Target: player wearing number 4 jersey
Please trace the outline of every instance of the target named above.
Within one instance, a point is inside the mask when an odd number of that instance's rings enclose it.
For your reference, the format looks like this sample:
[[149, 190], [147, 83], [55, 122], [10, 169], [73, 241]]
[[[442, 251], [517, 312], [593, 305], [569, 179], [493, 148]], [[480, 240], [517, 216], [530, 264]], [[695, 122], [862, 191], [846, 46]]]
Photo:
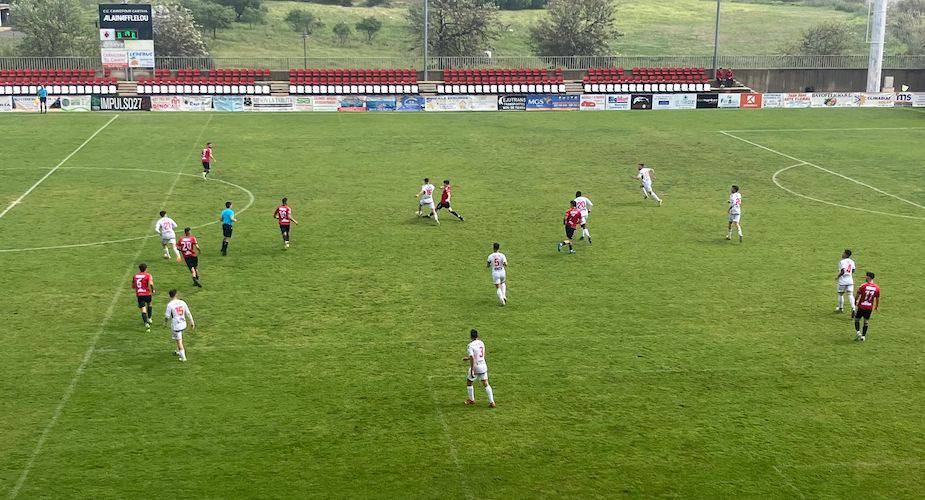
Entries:
[[281, 205], [277, 207], [274, 213], [274, 217], [278, 220], [279, 227], [281, 232], [284, 244], [284, 248], [288, 249], [290, 245], [290, 241], [289, 237], [290, 233], [290, 227], [291, 223], [299, 224], [292, 216], [292, 209], [287, 205], [288, 198], [284, 197], [281, 201]]
[[176, 246], [182, 254], [186, 264], [191, 273], [194, 286], [201, 287], [200, 276], [198, 269], [198, 260], [201, 249], [198, 244], [198, 240], [191, 234], [191, 228], [187, 227], [184, 230], [184, 235], [179, 241]]
[[854, 299], [854, 290], [853, 273], [856, 268], [855, 262], [851, 259], [852, 251], [845, 248], [838, 266], [839, 270], [836, 277], [837, 285], [837, 304], [836, 313], [842, 313], [844, 306], [844, 300], [846, 294], [849, 300], [853, 315], [856, 309]]
[[[875, 274], [871, 272], [866, 272], [866, 282], [859, 287], [857, 291], [856, 302], [856, 311], [854, 317], [854, 324], [856, 332], [855, 341], [866, 341], [868, 329], [868, 325], [872, 312], [879, 309], [880, 297], [881, 293], [878, 285], [874, 283]], [[860, 322], [863, 317], [863, 328], [862, 330]]]
[[189, 307], [185, 301], [181, 300], [176, 289], [169, 290], [170, 301], [167, 305], [164, 318], [165, 326], [169, 321], [172, 333], [172, 338], [176, 343], [177, 348], [175, 352], [179, 360], [184, 362], [187, 360], [183, 340], [183, 333], [188, 326], [195, 330], [195, 323], [191, 314]]
[[492, 276], [492, 280], [495, 285], [500, 304], [502, 306], [506, 305], [506, 274], [507, 260], [505, 255], [499, 251], [501, 245], [497, 242], [493, 244], [493, 253], [488, 256], [487, 265], [491, 270]]
[[137, 302], [146, 331], [150, 333], [152, 315], [153, 311], [152, 306], [152, 297], [155, 292], [153, 278], [147, 271], [147, 266], [144, 262], [138, 265], [139, 272], [132, 277], [131, 288], [135, 291]]
[[475, 399], [473, 383], [476, 379], [481, 381], [489, 401], [489, 408], [495, 408], [496, 407], [491, 386], [489, 385], [487, 364], [485, 358], [485, 346], [483, 342], [479, 337], [477, 330], [473, 329], [470, 332], [471, 341], [468, 345], [467, 350], [467, 356], [462, 359], [470, 364], [467, 375], [467, 388], [468, 398], [464, 403], [470, 405], [475, 404]]

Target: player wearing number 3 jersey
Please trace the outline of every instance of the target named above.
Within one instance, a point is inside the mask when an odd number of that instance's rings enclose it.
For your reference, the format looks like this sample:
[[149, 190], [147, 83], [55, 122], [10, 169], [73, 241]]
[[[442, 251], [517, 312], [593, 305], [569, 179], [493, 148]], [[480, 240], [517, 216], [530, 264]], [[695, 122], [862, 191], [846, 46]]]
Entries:
[[492, 280], [496, 287], [496, 291], [501, 306], [506, 305], [506, 274], [507, 260], [505, 255], [499, 251], [501, 245], [497, 242], [493, 244], [493, 253], [488, 256], [487, 265], [491, 270], [492, 276]]
[[481, 381], [489, 401], [489, 408], [495, 408], [496, 407], [491, 386], [489, 385], [487, 363], [485, 357], [485, 346], [483, 342], [479, 337], [477, 330], [473, 329], [470, 332], [471, 341], [468, 345], [467, 350], [467, 356], [462, 359], [470, 364], [467, 374], [467, 388], [468, 398], [464, 403], [470, 405], [474, 404], [475, 400], [473, 383], [476, 379]]
[[153, 311], [152, 306], [152, 296], [155, 292], [153, 278], [147, 271], [147, 266], [144, 262], [138, 265], [139, 272], [132, 276], [131, 287], [135, 292], [138, 305], [146, 332], [150, 332], [151, 324], [151, 319]]
[[[866, 341], [869, 320], [873, 311], [878, 310], [880, 301], [880, 289], [878, 285], [874, 283], [875, 274], [871, 272], [866, 272], [866, 282], [857, 289], [855, 319], [856, 341]], [[861, 328], [860, 321], [863, 317], [863, 331]]]

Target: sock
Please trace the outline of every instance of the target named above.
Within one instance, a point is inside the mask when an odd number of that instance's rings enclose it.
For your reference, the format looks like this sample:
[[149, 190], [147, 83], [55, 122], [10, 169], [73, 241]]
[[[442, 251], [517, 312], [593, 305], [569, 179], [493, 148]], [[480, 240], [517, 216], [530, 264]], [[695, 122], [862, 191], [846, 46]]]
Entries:
[[572, 250], [573, 250], [573, 246], [571, 240], [568, 244], [569, 249]]
[[503, 302], [504, 300], [504, 294], [501, 288], [499, 287], [500, 288], [496, 288], [496, 293], [499, 299], [499, 301]]
[[730, 227], [727, 233], [727, 238], [730, 238], [732, 234], [732, 230]]
[[583, 228], [582, 231], [582, 236], [589, 238], [590, 238], [589, 230], [587, 228]]
[[186, 359], [185, 353], [185, 349], [180, 349], [179, 351], [179, 355], [180, 359]]
[[856, 332], [861, 330], [860, 324], [860, 320], [859, 318], [855, 318], [855, 322], [854, 323]]
[[149, 318], [153, 318], [153, 307], [149, 305], [147, 308], [147, 315]]
[[148, 315], [144, 312], [142, 312], [141, 315], [143, 322], [143, 323], [147, 324], [148, 320]]
[[738, 236], [743, 236], [743, 234], [742, 229], [740, 224], [738, 227], [737, 225], [738, 231]]
[[644, 198], [648, 198], [648, 194], [644, 188], [641, 188], [642, 193]]
[[844, 295], [842, 294], [838, 294], [838, 309], [843, 309], [844, 301]]
[[474, 387], [472, 386], [467, 386], [468, 398], [470, 401], [474, 400]]
[[223, 242], [222, 245], [222, 250], [220, 251], [224, 252], [222, 253], [227, 252], [228, 244], [228, 242]]
[[654, 191], [651, 191], [650, 194], [653, 199], [657, 202], [661, 202], [660, 198], [657, 195]]
[[488, 385], [484, 387], [489, 401], [489, 403], [494, 403], [493, 392], [493, 391], [490, 385]]
[[502, 294], [506, 301], [506, 283], [502, 282], [501, 284], [501, 288]]
[[287, 242], [289, 241], [289, 237], [288, 233], [284, 236], [284, 240]]
[[454, 216], [458, 218], [461, 218], [460, 214], [454, 211], [450, 211], [450, 213]]
[[438, 222], [439, 222], [438, 216], [436, 212], [433, 212], [432, 216], [435, 221]]
[[865, 336], [867, 335], [868, 327], [868, 323], [865, 322], [863, 326], [862, 335]]

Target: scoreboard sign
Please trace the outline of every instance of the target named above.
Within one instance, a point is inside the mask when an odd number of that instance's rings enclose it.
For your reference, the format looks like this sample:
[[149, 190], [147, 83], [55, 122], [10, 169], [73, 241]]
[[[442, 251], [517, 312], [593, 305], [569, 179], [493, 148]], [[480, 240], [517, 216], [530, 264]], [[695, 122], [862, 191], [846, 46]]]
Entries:
[[99, 9], [99, 21], [102, 65], [107, 68], [127, 68], [131, 67], [146, 68], [154, 68], [154, 54], [152, 8], [150, 4], [100, 4]]

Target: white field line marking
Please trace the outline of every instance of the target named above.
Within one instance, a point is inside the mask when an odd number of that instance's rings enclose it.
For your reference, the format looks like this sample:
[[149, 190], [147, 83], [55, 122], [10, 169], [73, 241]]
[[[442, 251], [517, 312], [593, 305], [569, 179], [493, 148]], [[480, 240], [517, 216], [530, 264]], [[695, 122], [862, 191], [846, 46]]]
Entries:
[[[134, 241], [158, 237], [156, 233], [151, 235], [104, 241], [87, 243], [59, 245], [51, 246], [4, 249], [0, 249], [0, 253], [63, 249], [96, 246]], [[174, 175], [174, 172], [145, 169], [117, 168], [101, 167], [64, 167], [63, 170], [113, 170], [145, 172], [169, 174]], [[247, 194], [249, 198], [247, 205], [238, 212], [243, 213], [255, 203], [255, 195], [248, 189], [236, 184], [220, 179], [210, 178], [209, 182], [219, 182], [239, 189]], [[198, 229], [219, 223], [218, 220], [196, 226], [191, 227], [191, 229]], [[191, 174], [179, 173], [177, 179], [181, 176], [185, 176], [198, 178], [198, 175]]]
[[772, 180], [775, 185], [785, 191], [793, 195], [813, 201], [833, 206], [859, 211], [876, 214], [910, 219], [919, 220], [925, 220], [925, 217], [921, 217], [901, 214], [890, 213], [845, 205], [827, 201], [805, 195], [792, 190], [788, 188], [779, 182], [778, 176], [784, 172], [797, 167], [806, 165], [811, 166], [805, 163], [801, 163], [785, 167], [775, 172], [772, 176]]
[[[76, 389], [79, 380], [89, 364], [95, 351], [102, 334], [112, 317], [115, 307], [122, 295], [134, 270], [130, 267], [118, 283], [112, 300], [80, 363], [54, 411], [50, 420], [44, 429], [18, 480], [9, 494], [9, 499], [15, 499], [28, 478], [37, 458], [43, 449], [44, 444], [56, 425], [63, 411]], [[132, 258], [132, 264], [136, 261], [144, 249], [144, 245], [139, 243], [139, 247]], [[161, 206], [169, 200], [176, 183], [175, 181]], [[205, 130], [205, 125], [197, 137], [193, 147], [197, 144]], [[188, 162], [190, 155], [189, 153], [180, 168]], [[181, 170], [177, 172], [178, 179], [181, 174]]]
[[781, 470], [777, 465], [774, 465], [773, 468], [778, 475], [779, 475], [786, 485], [790, 487], [800, 498], [805, 498], [805, 496], [790, 480]]
[[467, 499], [475, 499], [467, 486], [464, 473], [458, 455], [458, 450], [450, 433], [449, 428], [444, 415], [439, 405], [433, 385], [432, 377], [428, 376], [428, 385], [432, 400], [434, 404], [435, 415], [441, 425], [448, 444], [448, 451], [459, 476], [460, 481], [460, 485]]
[[115, 114], [109, 121], [97, 130], [81, 144], [29, 188], [18, 198], [9, 204], [0, 214], [0, 218], [4, 217], [13, 207], [20, 203], [35, 189], [45, 180], [55, 172], [94, 138], [120, 116]]
[[718, 131], [722, 133], [726, 132], [731, 133], [766, 132], [828, 132], [851, 131], [902, 130], [925, 130], [925, 127], [860, 127], [858, 128], [807, 128], [801, 129], [797, 128], [789, 129], [748, 129], [728, 130]]
[[916, 467], [921, 466], [925, 466], [925, 461], [919, 460], [901, 460], [897, 461], [865, 462], [864, 461], [850, 462], [836, 462], [812, 464], [780, 464], [775, 467], [784, 468], [803, 469], [822, 468], [870, 468], [883, 467], [906, 466], [911, 466]]
[[781, 152], [735, 135], [725, 131], [721, 131], [720, 133], [772, 153], [815, 168], [850, 181], [885, 195], [922, 209], [925, 209], [925, 206], [919, 204], [884, 191], [873, 186], [820, 166]]

